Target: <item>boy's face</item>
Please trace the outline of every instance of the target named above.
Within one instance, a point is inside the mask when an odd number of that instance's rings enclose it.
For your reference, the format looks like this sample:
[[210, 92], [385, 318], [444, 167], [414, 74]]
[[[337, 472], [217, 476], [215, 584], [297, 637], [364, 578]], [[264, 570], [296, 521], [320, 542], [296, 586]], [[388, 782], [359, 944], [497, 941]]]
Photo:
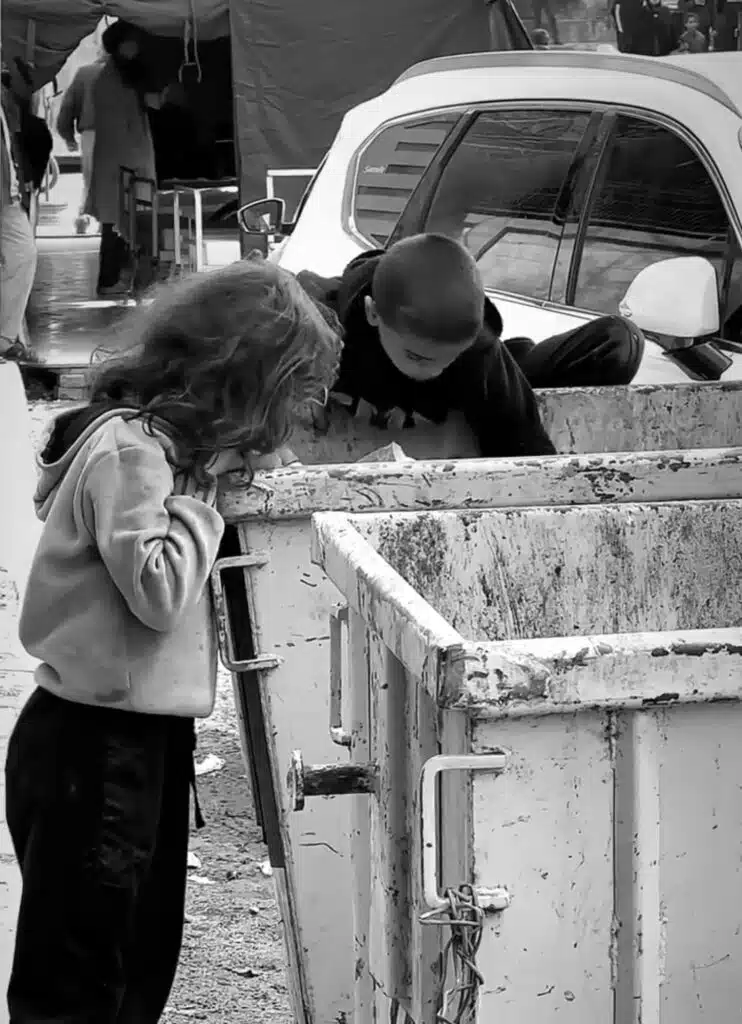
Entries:
[[461, 355], [473, 345], [477, 336], [463, 342], [447, 343], [426, 340], [411, 334], [400, 332], [390, 327], [381, 320], [372, 297], [367, 296], [365, 300], [365, 310], [368, 323], [377, 329], [382, 347], [394, 366], [407, 377], [416, 381], [424, 381], [433, 379], [439, 376]]
[[690, 15], [686, 20], [686, 28], [690, 31], [697, 31], [700, 23], [698, 17], [695, 15]]

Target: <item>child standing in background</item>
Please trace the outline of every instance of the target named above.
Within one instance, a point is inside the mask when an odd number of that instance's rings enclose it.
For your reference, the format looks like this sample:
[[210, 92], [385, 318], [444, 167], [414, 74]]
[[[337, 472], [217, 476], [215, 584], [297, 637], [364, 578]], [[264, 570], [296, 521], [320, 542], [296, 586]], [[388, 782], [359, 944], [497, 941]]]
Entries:
[[695, 13], [690, 13], [685, 17], [684, 26], [684, 31], [680, 37], [680, 44], [677, 52], [686, 53], [699, 53], [706, 52], [708, 48], [708, 43], [706, 38], [700, 30], [700, 17]]
[[11, 1024], [157, 1024], [165, 1007], [178, 963], [183, 927], [195, 718], [210, 715], [215, 697], [216, 658], [208, 586], [225, 525], [215, 506], [218, 475], [250, 463], [250, 454], [278, 451], [288, 438], [296, 409], [329, 389], [336, 373], [341, 342], [335, 330], [290, 274], [266, 262], [246, 261], [172, 286], [144, 313], [137, 345], [125, 359], [104, 365], [94, 383], [90, 405], [59, 416], [43, 453], [36, 505], [44, 526], [29, 578], [20, 624], [21, 643], [39, 661], [36, 689], [24, 707], [10, 739], [6, 767], [6, 818], [24, 880], [8, 996]]

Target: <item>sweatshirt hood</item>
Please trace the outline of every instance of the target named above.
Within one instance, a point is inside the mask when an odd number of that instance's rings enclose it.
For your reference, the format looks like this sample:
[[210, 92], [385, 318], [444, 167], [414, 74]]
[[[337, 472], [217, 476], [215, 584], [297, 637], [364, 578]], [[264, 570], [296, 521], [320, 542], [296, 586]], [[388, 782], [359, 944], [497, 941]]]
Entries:
[[124, 415], [136, 415], [136, 407], [110, 402], [86, 406], [63, 413], [55, 419], [51, 433], [38, 459], [38, 466], [40, 473], [34, 500], [37, 515], [42, 521], [46, 520], [58, 488], [75, 457], [91, 436], [105, 423], [113, 418]]
[[350, 262], [343, 273], [342, 279], [337, 290], [336, 303], [337, 314], [344, 325], [352, 313], [357, 312], [363, 313], [363, 299], [370, 291], [375, 270], [385, 250], [372, 250], [361, 254]]

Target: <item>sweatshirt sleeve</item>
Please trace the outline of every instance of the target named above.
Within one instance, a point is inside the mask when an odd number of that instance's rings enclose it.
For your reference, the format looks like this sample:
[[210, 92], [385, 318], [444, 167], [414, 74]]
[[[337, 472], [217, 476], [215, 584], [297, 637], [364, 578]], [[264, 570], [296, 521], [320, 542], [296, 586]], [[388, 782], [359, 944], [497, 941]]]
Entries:
[[207, 489], [200, 489], [192, 482], [177, 481], [163, 451], [155, 446], [130, 446], [108, 453], [90, 467], [84, 485], [85, 506], [91, 530], [106, 568], [133, 615], [151, 629], [166, 633], [199, 600], [208, 582], [224, 530], [223, 520], [214, 507], [216, 496], [216, 481]]
[[469, 424], [478, 440], [482, 457], [516, 457], [554, 455], [556, 451], [542, 424], [540, 413], [533, 390], [507, 349], [498, 340], [475, 346], [461, 367], [468, 380], [459, 378], [459, 387], [463, 399], [468, 391], [468, 400], [462, 401], [461, 405]]

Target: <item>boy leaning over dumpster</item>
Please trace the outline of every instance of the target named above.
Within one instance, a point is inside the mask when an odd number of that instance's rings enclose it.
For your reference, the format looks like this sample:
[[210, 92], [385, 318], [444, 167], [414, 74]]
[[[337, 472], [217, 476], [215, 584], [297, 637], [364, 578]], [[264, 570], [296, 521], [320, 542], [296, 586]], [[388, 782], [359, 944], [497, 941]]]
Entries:
[[394, 244], [386, 253], [367, 252], [350, 263], [340, 280], [328, 281], [304, 271], [297, 276], [307, 290], [316, 298], [334, 307], [344, 327], [345, 339], [339, 375], [333, 390], [358, 401], [362, 399], [376, 408], [379, 426], [392, 411], [399, 408], [412, 426], [415, 413], [435, 423], [443, 423], [451, 412], [463, 413], [483, 457], [554, 455], [555, 450], [543, 427], [533, 391], [508, 350], [501, 343], [502, 320], [496, 308], [486, 299], [480, 275], [472, 257], [459, 243], [443, 235], [417, 235]]
[[440, 233], [419, 234], [395, 243], [386, 252], [370, 251], [350, 261], [341, 278], [325, 279], [304, 270], [297, 276], [314, 297], [333, 307], [344, 327], [345, 341], [340, 376], [334, 390], [376, 406], [382, 423], [386, 412], [399, 407], [411, 423], [414, 412], [439, 424], [451, 412], [463, 413], [484, 457], [551, 454], [555, 451], [542, 426], [532, 388], [557, 388], [629, 384], [643, 360], [644, 339], [637, 327], [620, 316], [605, 316], [536, 344], [526, 337], [500, 341], [504, 323], [495, 305], [487, 297], [474, 259], [458, 241]]

